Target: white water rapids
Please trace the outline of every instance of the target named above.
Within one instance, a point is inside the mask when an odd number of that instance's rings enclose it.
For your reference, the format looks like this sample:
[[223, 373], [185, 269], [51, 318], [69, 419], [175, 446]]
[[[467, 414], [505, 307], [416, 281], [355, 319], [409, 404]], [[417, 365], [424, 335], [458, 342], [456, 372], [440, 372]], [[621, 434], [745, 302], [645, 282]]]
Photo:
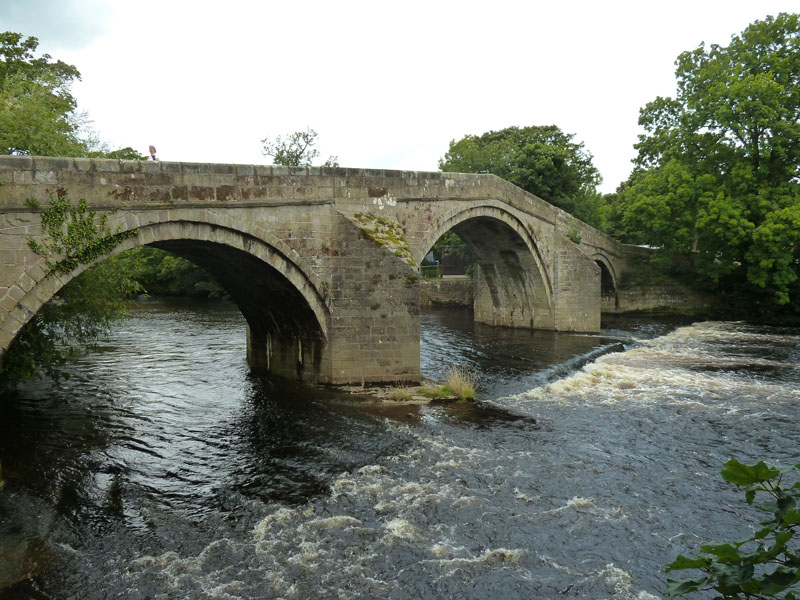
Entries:
[[[146, 392], [124, 395], [125, 410], [133, 414], [146, 404], [149, 423], [113, 415], [103, 442], [82, 452], [92, 464], [79, 473], [78, 508], [63, 509], [55, 502], [50, 542], [53, 566], [31, 582], [8, 588], [0, 597], [137, 598], [253, 599], [258, 598], [661, 598], [663, 565], [705, 541], [742, 538], [754, 520], [741, 495], [717, 476], [725, 460], [799, 462], [800, 331], [713, 322], [686, 326], [596, 358], [569, 374], [512, 396], [484, 398], [482, 405], [430, 405], [402, 420], [371, 415], [347, 403], [330, 405], [323, 400], [270, 401], [269, 388], [250, 383], [235, 354], [223, 361], [213, 352], [177, 366], [180, 381], [196, 373], [187, 390], [171, 380], [167, 399], [157, 406]], [[116, 354], [102, 353], [87, 366], [115, 378], [124, 371], [130, 389], [157, 388], [159, 372], [133, 373]], [[216, 407], [209, 423], [185, 413], [226, 393], [234, 398]], [[146, 316], [129, 322], [131, 340], [147, 339], [156, 320]], [[200, 389], [213, 370], [227, 385], [210, 393]], [[173, 421], [193, 433], [178, 440], [165, 423]], [[254, 478], [279, 491], [268, 495], [252, 484]], [[284, 489], [306, 486], [300, 496], [282, 493]], [[184, 320], [183, 335], [192, 336], [192, 319]], [[147, 457], [146, 473], [139, 470], [138, 456]], [[35, 490], [18, 490], [19, 498], [37, 495]], [[94, 412], [110, 410], [94, 399]], [[19, 418], [36, 419], [27, 407]], [[477, 341], [471, 352], [487, 354]], [[530, 376], [518, 367], [517, 381]], [[502, 345], [527, 344], [523, 338]]]

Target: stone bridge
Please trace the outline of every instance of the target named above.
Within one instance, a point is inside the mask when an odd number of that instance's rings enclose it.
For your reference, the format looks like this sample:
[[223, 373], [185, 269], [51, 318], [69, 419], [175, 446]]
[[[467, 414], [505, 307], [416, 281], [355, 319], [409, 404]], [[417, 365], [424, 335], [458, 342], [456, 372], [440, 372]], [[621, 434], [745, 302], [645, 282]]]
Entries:
[[110, 226], [135, 233], [110, 251], [114, 254], [145, 244], [171, 251], [205, 268], [225, 287], [247, 321], [249, 365], [286, 377], [326, 383], [419, 381], [419, 264], [440, 236], [452, 229], [470, 246], [478, 260], [474, 281], [474, 320], [497, 326], [592, 332], [599, 331], [601, 310], [619, 311], [643, 306], [626, 305], [624, 284], [630, 273], [643, 271], [643, 250], [622, 245], [544, 201], [493, 175], [328, 168], [288, 167], [0, 156], [0, 354], [6, 350], [25, 323], [87, 264], [67, 274], [49, 271], [44, 258], [30, 250], [29, 241], [43, 241], [41, 212], [53, 198], [65, 193], [73, 201], [84, 198], [98, 214], [106, 214]]

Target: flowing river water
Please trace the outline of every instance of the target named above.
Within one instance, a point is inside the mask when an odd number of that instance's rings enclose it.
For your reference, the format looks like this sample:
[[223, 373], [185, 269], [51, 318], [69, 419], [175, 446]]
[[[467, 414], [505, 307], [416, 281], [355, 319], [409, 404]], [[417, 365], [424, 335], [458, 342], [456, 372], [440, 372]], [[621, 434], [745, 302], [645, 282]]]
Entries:
[[800, 461], [800, 331], [718, 322], [687, 324], [628, 320], [608, 323], [600, 336], [493, 329], [472, 324], [469, 312], [431, 312], [423, 315], [422, 375], [438, 379], [450, 364], [465, 364], [478, 373], [480, 402], [391, 407], [357, 400], [332, 390], [315, 390], [247, 374], [243, 320], [231, 305], [149, 301], [116, 328], [112, 339], [80, 357], [68, 382], [34, 382], [0, 400], [0, 455], [6, 487], [0, 492], [0, 598], [128, 598], [132, 599], [389, 598], [661, 598], [665, 577], [662, 565], [708, 541], [746, 537], [754, 520], [741, 495], [717, 475], [727, 459], [788, 463]]

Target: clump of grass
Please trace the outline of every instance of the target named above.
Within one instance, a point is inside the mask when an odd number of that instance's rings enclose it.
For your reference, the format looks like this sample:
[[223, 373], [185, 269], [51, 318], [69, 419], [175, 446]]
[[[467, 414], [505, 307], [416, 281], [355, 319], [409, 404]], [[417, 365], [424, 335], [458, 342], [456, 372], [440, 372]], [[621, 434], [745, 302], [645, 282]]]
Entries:
[[475, 399], [475, 388], [476, 380], [474, 375], [466, 366], [451, 366], [447, 373], [445, 387], [449, 389], [454, 395], [461, 399]]
[[424, 387], [419, 389], [417, 393], [422, 396], [434, 400], [451, 398], [455, 395], [445, 386], [441, 386], [439, 387]]
[[405, 389], [395, 389], [391, 395], [391, 399], [395, 401], [409, 401], [412, 399], [412, 395], [409, 390]]
[[446, 375], [446, 381], [444, 385], [436, 386], [426, 386], [419, 389], [417, 394], [433, 400], [461, 399], [466, 400], [475, 398], [475, 375], [463, 366], [453, 366], [448, 371]]

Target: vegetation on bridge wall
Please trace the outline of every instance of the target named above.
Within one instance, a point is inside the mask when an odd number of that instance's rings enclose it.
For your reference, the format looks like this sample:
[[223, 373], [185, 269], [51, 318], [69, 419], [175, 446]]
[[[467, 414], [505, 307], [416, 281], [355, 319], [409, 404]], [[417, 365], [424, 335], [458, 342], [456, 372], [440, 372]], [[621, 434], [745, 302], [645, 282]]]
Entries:
[[416, 262], [412, 253], [407, 239], [400, 224], [384, 217], [376, 217], [371, 214], [357, 213], [355, 217], [365, 237], [372, 239], [377, 245], [385, 247], [412, 267], [416, 267]]
[[[77, 344], [85, 344], [95, 339], [126, 313], [124, 300], [142, 289], [138, 283], [120, 263], [109, 259], [68, 282], [59, 292], [55, 301], [47, 302], [25, 325], [0, 361], [0, 385], [12, 385], [43, 372], [57, 380], [62, 376], [61, 368], [73, 355]], [[69, 274], [107, 254], [123, 240], [137, 234], [136, 230], [121, 232], [118, 228], [112, 231], [108, 228], [105, 215], [98, 218], [83, 199], [74, 205], [64, 194], [59, 194], [41, 213], [42, 237], [28, 239], [29, 248], [43, 257], [49, 273]], [[28, 204], [33, 208], [39, 208], [35, 201]]]

